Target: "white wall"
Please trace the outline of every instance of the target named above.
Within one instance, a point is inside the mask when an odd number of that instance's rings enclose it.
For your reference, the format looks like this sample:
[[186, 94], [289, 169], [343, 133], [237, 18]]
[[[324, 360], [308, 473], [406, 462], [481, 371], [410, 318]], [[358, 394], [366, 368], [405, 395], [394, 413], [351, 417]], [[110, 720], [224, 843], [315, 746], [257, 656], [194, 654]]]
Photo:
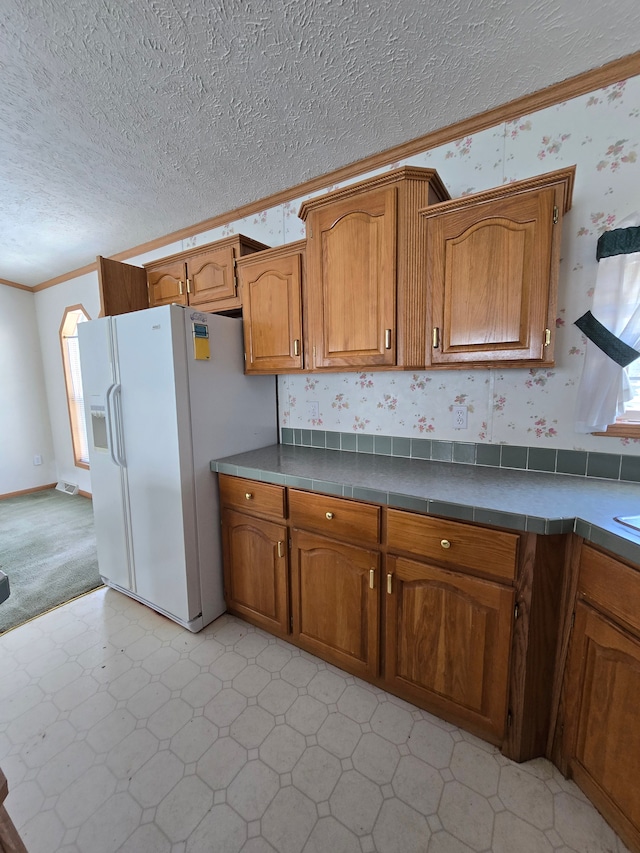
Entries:
[[[48, 409], [38, 328], [36, 320], [34, 293], [0, 284], [0, 495], [29, 490], [56, 481], [56, 469]], [[33, 457], [37, 454], [42, 455], [43, 465], [33, 466]]]
[[55, 479], [78, 484], [81, 490], [91, 492], [90, 475], [87, 469], [76, 466], [74, 460], [65, 384], [61, 345], [59, 333], [66, 309], [81, 305], [91, 319], [98, 317], [100, 306], [97, 273], [91, 273], [35, 293], [35, 307], [47, 393], [48, 409], [56, 468]]

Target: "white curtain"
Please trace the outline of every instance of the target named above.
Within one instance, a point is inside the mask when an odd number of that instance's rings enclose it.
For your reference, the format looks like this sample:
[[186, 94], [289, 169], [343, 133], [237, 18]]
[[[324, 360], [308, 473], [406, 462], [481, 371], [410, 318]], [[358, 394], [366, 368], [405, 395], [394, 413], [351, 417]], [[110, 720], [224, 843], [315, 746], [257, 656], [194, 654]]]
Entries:
[[[629, 254], [620, 254], [600, 259], [591, 314], [609, 331], [636, 350], [640, 349], [640, 251]], [[615, 423], [617, 417], [623, 414], [625, 402], [631, 399], [632, 395], [625, 369], [607, 355], [591, 340], [587, 340], [586, 356], [578, 392], [575, 432], [586, 433], [605, 431], [608, 425]], [[636, 212], [616, 226], [620, 229], [640, 226], [640, 213]]]

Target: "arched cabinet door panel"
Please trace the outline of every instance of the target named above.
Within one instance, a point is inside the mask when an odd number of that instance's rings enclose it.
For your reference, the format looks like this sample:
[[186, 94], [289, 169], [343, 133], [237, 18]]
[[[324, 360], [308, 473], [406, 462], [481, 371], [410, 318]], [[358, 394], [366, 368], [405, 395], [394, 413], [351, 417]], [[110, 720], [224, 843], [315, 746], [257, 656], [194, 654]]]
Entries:
[[402, 557], [388, 556], [387, 561], [387, 588], [385, 598], [385, 678], [390, 685], [421, 704], [441, 710], [445, 716], [465, 720], [488, 740], [498, 744], [504, 739], [507, 715], [508, 677], [515, 592], [512, 587]]
[[305, 531], [294, 529], [292, 536], [291, 576], [292, 592], [292, 637], [301, 647], [358, 675], [375, 677], [378, 673], [379, 590], [379, 554], [373, 550], [336, 541]]
[[299, 371], [305, 367], [305, 348], [303, 336], [302, 289], [305, 249], [304, 240], [292, 244], [258, 253], [238, 260], [237, 270], [243, 308], [245, 355], [245, 373], [289, 373]]
[[287, 531], [285, 526], [228, 509], [223, 509], [223, 557], [225, 588], [225, 598], [228, 610], [268, 630], [283, 634], [288, 632], [289, 616], [288, 601]]
[[427, 294], [425, 280], [425, 225], [418, 213], [421, 208], [449, 198], [448, 193], [435, 170], [404, 166], [303, 202], [299, 215], [306, 222], [309, 361], [305, 367], [312, 370], [350, 370], [397, 367], [406, 369], [424, 367]]
[[530, 364], [553, 365], [556, 300], [562, 217], [570, 207], [574, 167], [439, 204], [420, 212], [426, 223], [427, 259], [426, 269], [427, 285], [431, 300], [431, 332], [427, 363], [435, 367], [513, 366]]

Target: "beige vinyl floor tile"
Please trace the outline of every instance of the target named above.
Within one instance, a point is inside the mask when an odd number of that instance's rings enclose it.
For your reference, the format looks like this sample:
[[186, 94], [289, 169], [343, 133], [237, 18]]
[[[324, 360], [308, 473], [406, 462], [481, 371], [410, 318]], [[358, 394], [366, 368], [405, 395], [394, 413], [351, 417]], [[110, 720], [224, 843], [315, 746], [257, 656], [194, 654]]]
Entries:
[[0, 636], [0, 764], [9, 782], [7, 809], [31, 853], [515, 853], [627, 853], [627, 849], [575, 785], [543, 758], [517, 765], [488, 743], [227, 614], [195, 636], [117, 591], [102, 588]]

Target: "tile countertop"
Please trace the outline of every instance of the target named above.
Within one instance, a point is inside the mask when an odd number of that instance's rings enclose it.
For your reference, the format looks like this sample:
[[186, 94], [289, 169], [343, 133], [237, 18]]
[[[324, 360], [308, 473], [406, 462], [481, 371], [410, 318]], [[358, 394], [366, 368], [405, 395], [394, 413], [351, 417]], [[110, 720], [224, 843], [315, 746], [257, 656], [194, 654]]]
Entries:
[[640, 514], [640, 484], [594, 478], [403, 458], [289, 445], [272, 445], [260, 449], [212, 461], [210, 470], [267, 482], [343, 496], [446, 517], [544, 534], [575, 532], [586, 539], [640, 565], [640, 533], [614, 520], [614, 516], [627, 516]]

